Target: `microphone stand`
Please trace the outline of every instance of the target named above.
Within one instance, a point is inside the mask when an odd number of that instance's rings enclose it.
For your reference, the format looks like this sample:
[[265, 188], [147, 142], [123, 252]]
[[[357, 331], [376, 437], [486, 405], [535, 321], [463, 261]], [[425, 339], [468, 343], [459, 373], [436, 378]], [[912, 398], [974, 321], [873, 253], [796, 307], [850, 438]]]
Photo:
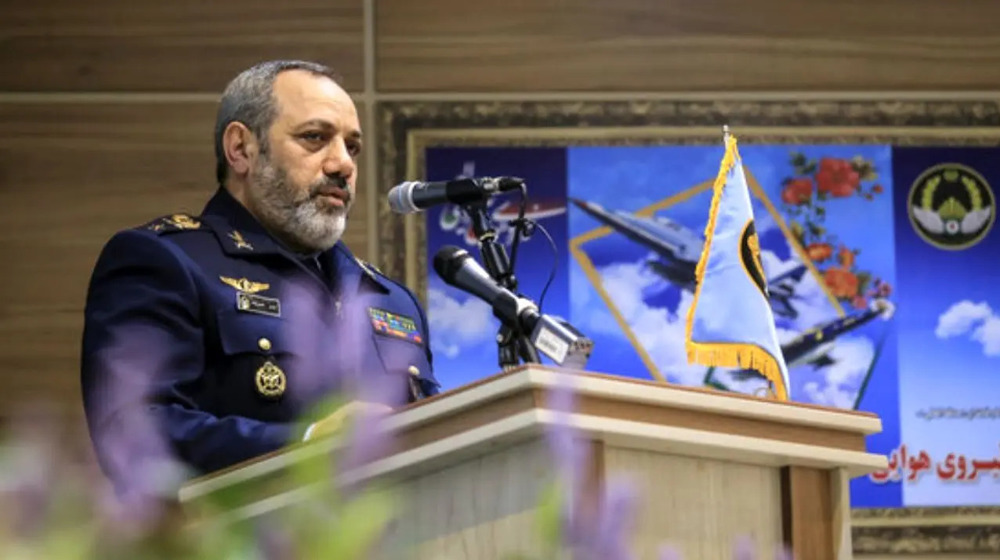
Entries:
[[[485, 201], [477, 201], [462, 206], [471, 220], [473, 231], [479, 243], [480, 252], [485, 269], [498, 284], [517, 295], [517, 281], [510, 267], [509, 259], [504, 246], [496, 241], [496, 233], [487, 214]], [[526, 363], [540, 363], [538, 352], [530, 342], [528, 335], [503, 322], [497, 336], [499, 366], [503, 371], [517, 366], [519, 357]]]

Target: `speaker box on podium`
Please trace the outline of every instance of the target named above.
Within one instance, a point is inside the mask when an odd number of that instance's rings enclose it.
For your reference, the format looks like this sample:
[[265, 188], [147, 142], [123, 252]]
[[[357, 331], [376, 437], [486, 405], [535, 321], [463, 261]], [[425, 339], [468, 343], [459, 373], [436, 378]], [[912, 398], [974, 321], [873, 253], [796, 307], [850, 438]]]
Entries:
[[[363, 466], [364, 477], [388, 481], [399, 501], [389, 558], [497, 560], [519, 552], [532, 553], [538, 534], [536, 510], [540, 495], [555, 476], [556, 463], [546, 435], [561, 418], [550, 402], [551, 391], [561, 382], [568, 382], [576, 395], [568, 421], [586, 445], [585, 495], [597, 496], [609, 477], [624, 475], [631, 480], [639, 495], [631, 542], [640, 559], [654, 559], [661, 544], [673, 545], [686, 560], [730, 559], [736, 538], [752, 537], [762, 558], [769, 558], [784, 543], [798, 560], [851, 559], [849, 479], [887, 467], [886, 457], [866, 452], [865, 437], [881, 430], [881, 420], [871, 414], [609, 375], [526, 365], [414, 404], [395, 412], [389, 420], [395, 439], [392, 451]], [[321, 441], [292, 447], [189, 482], [180, 492], [181, 503], [190, 505], [228, 493], [241, 498], [229, 501], [223, 517], [228, 521], [252, 519], [306, 498], [305, 481], [279, 476], [296, 463], [329, 453], [331, 444]]]

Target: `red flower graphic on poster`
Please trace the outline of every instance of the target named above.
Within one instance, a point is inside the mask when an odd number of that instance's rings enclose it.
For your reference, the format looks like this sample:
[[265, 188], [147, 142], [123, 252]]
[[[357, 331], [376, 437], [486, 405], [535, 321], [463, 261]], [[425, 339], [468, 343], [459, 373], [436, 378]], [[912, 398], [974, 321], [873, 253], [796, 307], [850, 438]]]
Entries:
[[872, 273], [858, 268], [857, 259], [861, 250], [843, 245], [836, 235], [824, 226], [828, 212], [835, 212], [838, 201], [858, 197], [870, 201], [885, 191], [877, 182], [878, 175], [872, 162], [859, 156], [850, 159], [822, 157], [817, 161], [797, 152], [791, 155], [792, 175], [782, 181], [781, 200], [792, 234], [816, 266], [831, 294], [845, 305], [860, 309], [867, 308], [869, 298], [885, 298], [891, 293], [891, 286], [878, 278], [872, 278]]

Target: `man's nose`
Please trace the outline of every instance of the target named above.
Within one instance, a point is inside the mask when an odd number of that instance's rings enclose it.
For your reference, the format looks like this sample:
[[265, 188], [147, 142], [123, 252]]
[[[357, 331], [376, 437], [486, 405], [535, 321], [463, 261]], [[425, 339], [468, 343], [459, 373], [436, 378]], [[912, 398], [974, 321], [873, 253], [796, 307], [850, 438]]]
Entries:
[[323, 171], [326, 176], [340, 176], [346, 178], [352, 176], [354, 173], [356, 165], [343, 139], [339, 139], [333, 142], [329, 150], [323, 164]]

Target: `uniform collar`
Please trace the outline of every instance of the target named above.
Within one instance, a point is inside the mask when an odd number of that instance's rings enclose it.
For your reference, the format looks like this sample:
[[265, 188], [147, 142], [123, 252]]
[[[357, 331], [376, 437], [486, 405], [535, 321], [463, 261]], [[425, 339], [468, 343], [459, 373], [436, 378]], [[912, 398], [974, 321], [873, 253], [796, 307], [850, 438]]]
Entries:
[[300, 263], [304, 259], [316, 257], [323, 267], [331, 266], [341, 275], [364, 277], [385, 291], [390, 291], [388, 281], [363, 262], [356, 258], [341, 240], [330, 250], [314, 255], [300, 255], [289, 250], [279, 243], [260, 223], [250, 212], [223, 187], [219, 187], [216, 193], [208, 202], [203, 210], [201, 218], [214, 232], [224, 252], [228, 255], [246, 258], [252, 258], [273, 255], [280, 255]]
[[277, 254], [292, 255], [293, 253], [282, 247], [263, 227], [249, 211], [224, 188], [220, 187], [206, 205], [202, 213], [202, 219], [214, 231], [224, 252], [229, 255], [250, 257]]

